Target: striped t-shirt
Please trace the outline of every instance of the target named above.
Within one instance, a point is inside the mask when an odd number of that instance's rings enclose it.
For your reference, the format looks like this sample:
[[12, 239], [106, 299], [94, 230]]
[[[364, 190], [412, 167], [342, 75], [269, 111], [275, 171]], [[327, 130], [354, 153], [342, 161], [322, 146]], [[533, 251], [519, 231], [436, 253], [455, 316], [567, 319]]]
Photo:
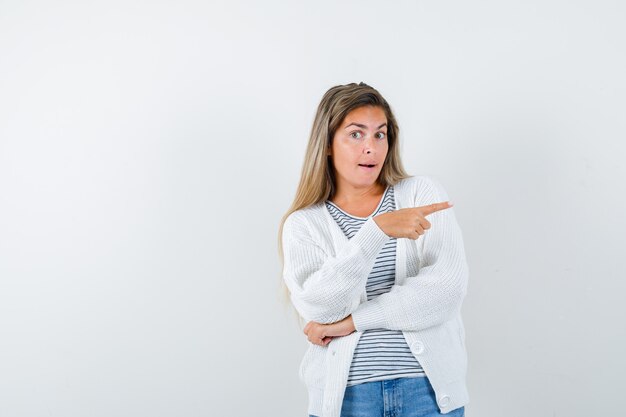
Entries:
[[[371, 329], [363, 332], [354, 352], [348, 378], [347, 386], [368, 382], [404, 377], [421, 377], [425, 376], [423, 369], [408, 347], [402, 331], [383, 329]], [[390, 238], [377, 256], [373, 267], [369, 274], [366, 286], [367, 298], [369, 300], [389, 291], [395, 282], [395, 260], [396, 238]], [[358, 217], [348, 214], [327, 199], [326, 206], [331, 215], [349, 239], [357, 232], [365, 221], [370, 217], [395, 210], [394, 193], [393, 186], [388, 186], [378, 206], [371, 215], [365, 218]]]

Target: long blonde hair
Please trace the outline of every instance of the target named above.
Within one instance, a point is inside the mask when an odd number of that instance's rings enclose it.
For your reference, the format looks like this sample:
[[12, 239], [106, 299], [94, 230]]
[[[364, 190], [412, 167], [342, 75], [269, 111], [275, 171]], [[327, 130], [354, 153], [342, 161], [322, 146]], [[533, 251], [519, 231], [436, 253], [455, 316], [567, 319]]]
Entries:
[[[290, 214], [296, 211], [333, 198], [336, 190], [335, 177], [332, 161], [326, 151], [331, 147], [333, 137], [349, 112], [357, 108], [365, 106], [374, 106], [382, 108], [387, 119], [387, 130], [388, 152], [377, 182], [384, 186], [394, 185], [399, 181], [410, 176], [405, 172], [400, 158], [398, 138], [399, 130], [395, 117], [388, 103], [378, 91], [364, 82], [333, 86], [325, 93], [318, 107], [310, 134], [303, 165], [299, 184], [293, 202], [281, 220], [278, 235], [278, 249], [282, 272], [284, 267], [284, 257], [282, 241], [282, 237], [284, 222]], [[289, 291], [281, 277], [283, 296], [289, 300]]]

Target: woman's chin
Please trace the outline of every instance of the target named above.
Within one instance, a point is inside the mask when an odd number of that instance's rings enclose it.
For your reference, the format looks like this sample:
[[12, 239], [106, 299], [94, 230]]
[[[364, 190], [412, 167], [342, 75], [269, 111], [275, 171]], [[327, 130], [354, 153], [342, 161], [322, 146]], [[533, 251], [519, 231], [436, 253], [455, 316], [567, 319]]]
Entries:
[[356, 179], [350, 184], [355, 188], [367, 188], [372, 186], [376, 184], [377, 177], [372, 177], [370, 178], [362, 178]]

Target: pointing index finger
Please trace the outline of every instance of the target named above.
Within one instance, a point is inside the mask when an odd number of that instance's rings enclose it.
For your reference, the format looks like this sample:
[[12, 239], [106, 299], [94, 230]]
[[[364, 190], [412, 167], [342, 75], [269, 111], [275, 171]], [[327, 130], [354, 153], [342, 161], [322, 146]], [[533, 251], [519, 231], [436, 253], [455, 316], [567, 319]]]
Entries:
[[431, 214], [438, 211], [452, 207], [453, 205], [451, 202], [447, 201], [445, 202], [435, 203], [428, 205], [420, 207], [422, 212], [424, 216]]

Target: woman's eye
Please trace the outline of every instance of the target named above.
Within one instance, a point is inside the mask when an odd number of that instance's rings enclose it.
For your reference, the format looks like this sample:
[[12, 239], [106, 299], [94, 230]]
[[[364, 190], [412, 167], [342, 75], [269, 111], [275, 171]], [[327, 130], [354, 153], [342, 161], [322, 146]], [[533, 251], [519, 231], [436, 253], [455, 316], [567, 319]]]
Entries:
[[[355, 131], [351, 133], [351, 137], [355, 139], [360, 139], [361, 137], [361, 132]], [[357, 135], [359, 136], [354, 136]]]
[[378, 136], [379, 134], [378, 138], [381, 139], [385, 138], [386, 134], [383, 132], [378, 132]]

